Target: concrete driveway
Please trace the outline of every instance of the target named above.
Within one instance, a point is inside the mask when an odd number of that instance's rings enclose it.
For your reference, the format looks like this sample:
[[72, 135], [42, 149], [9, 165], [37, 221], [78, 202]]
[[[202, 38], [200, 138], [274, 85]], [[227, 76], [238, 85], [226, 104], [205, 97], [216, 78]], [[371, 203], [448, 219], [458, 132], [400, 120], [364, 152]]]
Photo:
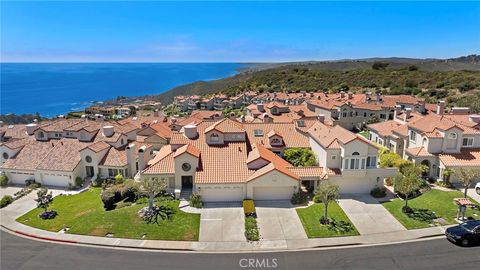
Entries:
[[307, 239], [307, 237], [302, 224], [297, 214], [295, 209], [289, 201], [255, 201], [255, 205], [257, 213], [257, 218], [261, 239], [266, 240], [284, 240], [303, 239]]
[[[471, 197], [473, 199], [480, 203], [480, 196], [475, 190], [475, 188], [469, 188], [467, 191], [467, 195]], [[465, 191], [462, 189], [459, 190], [463, 193]]]
[[244, 233], [244, 215], [241, 201], [234, 203], [205, 203], [204, 209], [201, 209], [200, 232], [199, 237], [199, 241], [215, 241], [236, 242], [240, 241], [245, 242], [246, 240]]
[[361, 235], [372, 234], [406, 230], [401, 223], [394, 218], [376, 199], [367, 194], [352, 194], [348, 195], [341, 195], [341, 199], [339, 199], [339, 204], [344, 211], [355, 226]]

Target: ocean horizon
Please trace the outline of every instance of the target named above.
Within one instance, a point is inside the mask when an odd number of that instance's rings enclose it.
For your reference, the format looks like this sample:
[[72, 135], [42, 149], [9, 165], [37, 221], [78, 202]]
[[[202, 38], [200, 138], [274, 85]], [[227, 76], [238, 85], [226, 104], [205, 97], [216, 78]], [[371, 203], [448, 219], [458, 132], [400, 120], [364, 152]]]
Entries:
[[33, 114], [38, 113], [45, 117], [52, 117], [72, 111], [79, 111], [97, 102], [112, 99], [122, 95], [132, 97], [159, 94], [178, 86], [198, 81], [208, 81], [227, 77], [237, 74], [241, 69], [250, 66], [245, 63], [0, 63], [0, 114]]

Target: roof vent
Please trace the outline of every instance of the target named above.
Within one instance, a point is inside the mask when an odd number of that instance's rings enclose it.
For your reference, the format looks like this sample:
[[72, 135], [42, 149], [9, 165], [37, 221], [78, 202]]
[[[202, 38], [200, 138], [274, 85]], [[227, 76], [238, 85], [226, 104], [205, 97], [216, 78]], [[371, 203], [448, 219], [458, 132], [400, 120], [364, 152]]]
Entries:
[[26, 131], [28, 135], [33, 135], [35, 130], [38, 128], [38, 125], [34, 123], [30, 123], [32, 124], [28, 124], [24, 127], [26, 127]]
[[184, 131], [184, 134], [187, 138], [192, 139], [196, 138], [198, 135], [197, 126], [193, 125], [190, 124], [183, 127]]
[[110, 126], [103, 126], [103, 132], [104, 136], [109, 137], [113, 136], [115, 132], [114, 129], [114, 127], [109, 125]]
[[469, 121], [476, 123], [480, 123], [480, 115], [476, 114], [471, 114], [473, 115], [469, 115]]

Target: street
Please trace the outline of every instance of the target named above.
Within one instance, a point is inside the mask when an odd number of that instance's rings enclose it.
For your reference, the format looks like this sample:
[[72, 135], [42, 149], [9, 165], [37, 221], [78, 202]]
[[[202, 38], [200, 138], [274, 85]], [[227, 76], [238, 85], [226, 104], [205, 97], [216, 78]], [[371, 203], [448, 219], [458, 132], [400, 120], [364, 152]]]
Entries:
[[461, 248], [443, 239], [436, 239], [407, 243], [389, 245], [321, 250], [286, 252], [242, 253], [203, 254], [192, 252], [155, 252], [101, 248], [57, 244], [35, 241], [12, 235], [2, 231], [0, 235], [1, 245], [1, 270], [30, 269], [175, 269], [323, 269], [478, 269], [480, 262], [480, 247]]

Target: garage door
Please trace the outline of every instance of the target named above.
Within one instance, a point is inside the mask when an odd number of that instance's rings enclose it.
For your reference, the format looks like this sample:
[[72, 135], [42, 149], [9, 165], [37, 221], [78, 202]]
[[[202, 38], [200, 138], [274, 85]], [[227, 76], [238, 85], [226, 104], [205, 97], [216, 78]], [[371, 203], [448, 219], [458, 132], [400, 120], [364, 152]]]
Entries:
[[34, 179], [34, 175], [33, 174], [29, 174], [16, 172], [11, 172], [7, 174], [7, 175], [9, 179], [9, 183], [13, 184], [24, 185], [26, 180]]
[[55, 174], [45, 174], [47, 173], [43, 174], [42, 185], [52, 186], [67, 187], [70, 180], [70, 179], [69, 175]]
[[239, 186], [217, 186], [213, 187], [205, 186], [201, 186], [202, 193], [201, 191], [203, 201], [210, 202], [215, 202], [242, 201], [244, 198], [244, 194], [243, 187]]
[[256, 200], [282, 200], [291, 199], [292, 195], [293, 195], [294, 189], [291, 185], [287, 187], [254, 187], [253, 190], [253, 199]]
[[338, 185], [340, 189], [340, 193], [347, 194], [364, 193], [368, 193], [376, 186], [377, 182], [375, 179], [354, 178], [350, 178], [344, 179], [345, 178], [342, 178], [338, 179], [330, 179], [329, 181], [333, 184], [334, 184]]

